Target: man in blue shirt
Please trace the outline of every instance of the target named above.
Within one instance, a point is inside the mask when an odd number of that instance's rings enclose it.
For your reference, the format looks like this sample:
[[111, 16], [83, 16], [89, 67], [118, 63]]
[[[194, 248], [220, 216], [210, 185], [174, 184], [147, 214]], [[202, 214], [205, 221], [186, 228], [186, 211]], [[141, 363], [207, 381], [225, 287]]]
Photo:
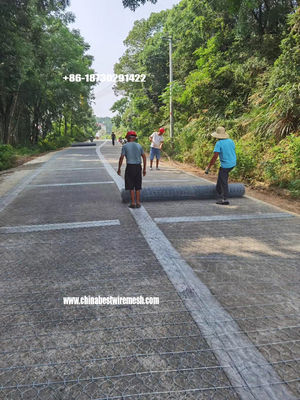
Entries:
[[212, 158], [205, 171], [206, 174], [208, 174], [211, 167], [216, 161], [219, 156], [221, 166], [220, 166], [216, 188], [217, 193], [219, 198], [216, 204], [225, 205], [229, 205], [228, 196], [228, 179], [229, 173], [236, 165], [236, 158], [235, 145], [233, 141], [226, 132], [224, 127], [218, 127], [211, 135], [216, 138], [219, 139], [216, 144], [214, 150], [214, 155]]
[[[124, 144], [122, 148], [121, 155], [119, 159], [118, 175], [121, 175], [121, 168], [123, 161], [124, 157], [126, 157], [127, 164], [125, 172], [125, 190], [130, 190], [131, 201], [130, 208], [141, 208], [140, 199], [140, 192], [142, 185], [142, 176], [141, 157], [143, 160], [143, 176], [147, 175], [146, 174], [146, 157], [143, 149], [141, 145], [134, 142], [137, 138], [136, 132], [132, 131], [128, 131], [126, 136], [128, 143]], [[136, 193], [136, 199], [134, 198]]]

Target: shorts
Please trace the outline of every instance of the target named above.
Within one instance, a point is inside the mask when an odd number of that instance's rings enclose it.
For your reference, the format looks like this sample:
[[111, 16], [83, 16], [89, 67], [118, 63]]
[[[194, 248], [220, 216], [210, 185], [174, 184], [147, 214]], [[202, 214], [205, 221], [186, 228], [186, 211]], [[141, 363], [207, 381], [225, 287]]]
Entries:
[[156, 155], [157, 160], [161, 159], [160, 158], [160, 149], [152, 147], [150, 147], [150, 160], [153, 160]]
[[127, 164], [125, 172], [125, 190], [141, 190], [142, 184], [142, 169], [141, 164]]

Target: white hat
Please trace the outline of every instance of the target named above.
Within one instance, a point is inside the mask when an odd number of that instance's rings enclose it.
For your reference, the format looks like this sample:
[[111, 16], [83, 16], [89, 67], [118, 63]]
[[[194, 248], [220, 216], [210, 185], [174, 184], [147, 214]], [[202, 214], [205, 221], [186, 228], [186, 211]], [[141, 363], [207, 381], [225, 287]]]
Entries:
[[224, 127], [220, 126], [218, 128], [217, 126], [216, 132], [214, 132], [210, 135], [218, 139], [224, 139], [229, 138], [229, 136], [226, 132]]

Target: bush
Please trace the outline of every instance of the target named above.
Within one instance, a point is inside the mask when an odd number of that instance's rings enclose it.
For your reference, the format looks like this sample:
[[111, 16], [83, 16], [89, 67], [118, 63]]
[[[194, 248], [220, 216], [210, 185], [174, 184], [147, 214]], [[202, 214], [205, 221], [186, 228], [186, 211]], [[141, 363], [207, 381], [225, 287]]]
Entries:
[[255, 138], [251, 138], [246, 139], [242, 138], [236, 142], [236, 146], [237, 164], [232, 173], [232, 177], [237, 178], [243, 178], [247, 180], [250, 180], [256, 176], [255, 171], [262, 153], [262, 144]]
[[270, 148], [266, 154], [265, 160], [262, 164], [263, 175], [262, 176], [265, 181], [271, 184], [283, 187], [289, 187], [290, 184], [295, 191], [295, 182], [299, 181], [300, 173], [300, 136], [291, 135], [280, 141], [278, 145]]
[[28, 147], [19, 145], [14, 148], [14, 149], [17, 156], [26, 156], [35, 155], [40, 153], [39, 147], [36, 145], [29, 145]]
[[48, 151], [55, 150], [59, 148], [69, 146], [72, 142], [73, 141], [71, 137], [67, 136], [63, 136], [55, 137], [51, 135], [49, 135], [44, 139], [39, 140], [38, 146], [41, 151]]
[[89, 136], [93, 136], [96, 134], [93, 132], [87, 132], [84, 128], [80, 128], [76, 126], [76, 127], [73, 128], [73, 140], [77, 142], [81, 142], [85, 141], [91, 137]]
[[55, 150], [57, 148], [53, 141], [50, 140], [46, 138], [39, 141], [38, 144], [40, 151], [48, 151]]
[[298, 179], [289, 183], [288, 188], [290, 192], [292, 197], [296, 198], [300, 198], [300, 179]]
[[10, 145], [0, 145], [0, 170], [4, 170], [13, 167], [16, 159], [16, 156], [13, 147]]
[[[208, 141], [208, 140], [203, 139], [196, 142], [195, 142], [192, 153], [192, 157], [194, 161], [195, 164], [201, 168], [205, 168], [211, 159], [213, 155], [214, 144]], [[215, 164], [216, 166], [219, 164]]]

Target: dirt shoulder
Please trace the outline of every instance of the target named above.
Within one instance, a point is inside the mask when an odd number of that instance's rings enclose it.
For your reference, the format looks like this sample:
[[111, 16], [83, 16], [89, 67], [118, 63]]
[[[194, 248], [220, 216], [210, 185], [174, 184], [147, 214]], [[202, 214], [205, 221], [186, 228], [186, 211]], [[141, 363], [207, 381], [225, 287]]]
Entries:
[[[295, 199], [291, 198], [284, 189], [276, 188], [271, 188], [266, 186], [256, 187], [250, 186], [249, 184], [245, 184], [246, 190], [246, 195], [265, 202], [273, 205], [287, 211], [295, 213], [300, 214], [300, 201]], [[164, 156], [162, 159], [164, 165], [173, 167], [175, 166], [186, 172], [191, 173], [195, 175], [208, 180], [215, 183], [217, 179], [217, 175], [212, 173], [208, 175], [205, 174], [204, 171], [199, 168], [189, 164], [177, 162], [170, 159]]]
[[18, 156], [16, 157], [15, 168], [16, 168], [38, 157], [40, 157], [48, 153], [49, 152], [45, 152], [34, 155], [26, 156]]
[[35, 155], [29, 156], [24, 156], [18, 157], [17, 166], [6, 170], [0, 171], [0, 197], [6, 195], [9, 191], [13, 190], [15, 186], [19, 183], [37, 168], [41, 166], [51, 158], [51, 156], [62, 149], [55, 151], [46, 152]]
[[41, 157], [50, 153], [52, 152], [44, 152], [39, 154], [24, 156], [16, 156], [15, 165], [13, 168], [11, 168], [4, 170], [0, 171], [0, 175], [10, 174], [11, 173], [15, 171], [20, 170], [20, 168], [22, 165], [27, 163], [39, 157]]

